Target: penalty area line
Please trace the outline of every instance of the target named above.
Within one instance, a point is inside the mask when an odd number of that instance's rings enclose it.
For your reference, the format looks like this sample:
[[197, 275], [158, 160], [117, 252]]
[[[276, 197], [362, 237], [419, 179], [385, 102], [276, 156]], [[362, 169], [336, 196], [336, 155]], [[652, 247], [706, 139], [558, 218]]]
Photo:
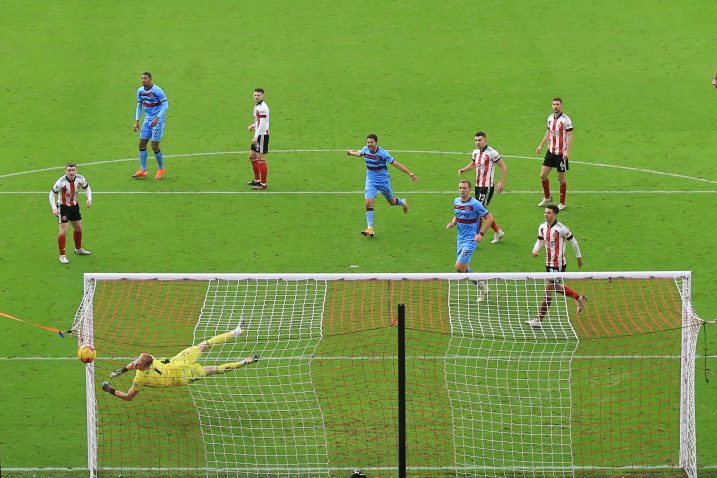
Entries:
[[[602, 163], [595, 163], [572, 160], [574, 164], [617, 169], [671, 177], [713, 184], [717, 184], [717, 180], [713, 180], [680, 174], [642, 168]], [[164, 154], [164, 158], [181, 158], [203, 156], [246, 155], [248, 151], [229, 151], [194, 153]], [[346, 149], [281, 149], [271, 151], [271, 153], [278, 154], [287, 153], [291, 154], [300, 153], [345, 153]], [[391, 149], [393, 153], [450, 155], [470, 156], [469, 152], [436, 151], [426, 150], [409, 150]], [[64, 170], [64, 166], [52, 167], [2, 174], [0, 179], [4, 178], [49, 171]], [[81, 167], [136, 161], [137, 157], [79, 163]], [[542, 160], [542, 157], [503, 154], [502, 157], [516, 159], [523, 159], [535, 161]]]
[[[260, 192], [254, 191], [93, 191], [93, 195], [353, 195], [364, 194], [364, 191], [269, 191], [265, 190]], [[717, 194], [717, 190], [622, 190], [618, 191], [596, 190], [570, 191], [570, 194], [585, 195], [658, 195], [681, 194]], [[415, 195], [457, 195], [456, 191], [399, 191], [395, 193]], [[0, 191], [0, 195], [47, 195], [48, 191]], [[497, 194], [506, 195], [540, 195], [537, 191], [520, 191], [505, 191]]]

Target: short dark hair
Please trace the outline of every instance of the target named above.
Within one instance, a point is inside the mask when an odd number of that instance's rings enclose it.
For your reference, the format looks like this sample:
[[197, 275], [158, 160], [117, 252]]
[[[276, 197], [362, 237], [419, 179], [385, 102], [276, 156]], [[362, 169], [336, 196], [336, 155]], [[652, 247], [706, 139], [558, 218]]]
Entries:
[[559, 208], [559, 207], [553, 204], [551, 204], [546, 206], [546, 209], [549, 209], [553, 211], [556, 215], [559, 214], [560, 209]]
[[151, 79], [152, 78], [152, 74], [149, 72], [146, 71], [142, 73], [142, 76], [147, 76]]
[[374, 140], [374, 141], [378, 142], [378, 138], [377, 135], [372, 133], [373, 134], [368, 134], [366, 138], [369, 139], [369, 138]]
[[264, 93], [264, 89], [262, 88], [256, 88], [255, 87], [254, 92], [258, 92], [263, 94]]
[[482, 131], [478, 131], [475, 135], [475, 137], [476, 137], [480, 136], [485, 138], [486, 137], [487, 137], [486, 133]]
[[459, 184], [465, 183], [466, 184], [470, 187], [469, 188], [470, 190], [471, 182], [469, 180], [465, 179], [461, 179], [459, 182]]
[[558, 97], [554, 97], [552, 101], [554, 102], [556, 101], [561, 103], [562, 105], [563, 101], [562, 98]]
[[76, 163], [67, 163], [66, 166], [66, 168], [71, 167], [75, 167], [76, 169]]

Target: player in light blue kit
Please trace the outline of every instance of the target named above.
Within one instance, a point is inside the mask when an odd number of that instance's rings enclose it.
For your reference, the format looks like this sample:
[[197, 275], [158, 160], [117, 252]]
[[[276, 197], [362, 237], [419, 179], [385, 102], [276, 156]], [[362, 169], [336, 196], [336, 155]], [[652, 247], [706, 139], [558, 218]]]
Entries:
[[384, 149], [377, 145], [378, 139], [374, 133], [367, 136], [366, 146], [359, 151], [351, 149], [347, 150], [348, 155], [359, 157], [364, 157], [367, 170], [365, 186], [365, 197], [367, 229], [360, 231], [363, 235], [371, 238], [375, 235], [373, 226], [374, 220], [374, 205], [376, 196], [380, 192], [392, 206], [402, 206], [404, 213], [408, 213], [409, 207], [406, 201], [393, 195], [387, 164], [391, 164], [401, 171], [409, 176], [414, 183], [418, 181], [418, 177], [397, 161]]
[[[160, 87], [153, 84], [151, 72], [144, 72], [141, 77], [142, 86], [137, 91], [137, 102], [136, 115], [133, 129], [135, 132], [140, 131], [139, 147], [139, 156], [141, 167], [132, 177], [137, 178], [147, 178], [147, 143], [151, 138], [153, 152], [158, 164], [158, 170], [154, 179], [162, 179], [165, 172], [162, 153], [160, 149], [160, 142], [162, 138], [165, 124], [165, 114], [169, 106], [166, 95]], [[145, 116], [140, 130], [140, 119], [143, 108]]]
[[[462, 273], [473, 272], [469, 265], [471, 259], [474, 252], [493, 222], [493, 217], [481, 202], [471, 196], [471, 183], [467, 180], [460, 180], [459, 189], [460, 196], [454, 200], [454, 217], [447, 225], [447, 230], [458, 225], [457, 238], [457, 257], [455, 265], [456, 271]], [[480, 218], [484, 219], [479, 231]]]

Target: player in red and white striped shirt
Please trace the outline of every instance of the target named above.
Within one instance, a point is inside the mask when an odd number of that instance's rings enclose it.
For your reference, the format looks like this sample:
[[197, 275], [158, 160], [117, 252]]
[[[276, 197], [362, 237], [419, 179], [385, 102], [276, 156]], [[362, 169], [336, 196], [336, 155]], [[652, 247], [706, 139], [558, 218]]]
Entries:
[[68, 221], [73, 225], [74, 253], [80, 255], [90, 255], [91, 253], [82, 247], [82, 221], [78, 201], [80, 187], [85, 190], [87, 208], [92, 206], [92, 193], [88, 183], [84, 177], [76, 173], [76, 164], [70, 162], [66, 167], [65, 175], [58, 179], [52, 187], [49, 197], [53, 215], [57, 216], [59, 220], [58, 248], [60, 254], [59, 261], [64, 264], [69, 263], [65, 252]]
[[[471, 162], [457, 172], [459, 176], [471, 169], [475, 169], [476, 173], [475, 190], [475, 198], [487, 208], [493, 195], [495, 189], [499, 194], [504, 190], [505, 182], [507, 175], [507, 167], [500, 154], [494, 149], [487, 144], [487, 136], [482, 130], [475, 134], [475, 142], [476, 148], [473, 152]], [[494, 232], [494, 238], [490, 243], [497, 243], [506, 235], [494, 220], [491, 226]], [[498, 184], [494, 187], [494, 178], [496, 165], [501, 169], [501, 175]]]
[[264, 90], [261, 88], [256, 88], [253, 93], [255, 104], [253, 115], [254, 120], [248, 127], [249, 131], [254, 133], [250, 147], [250, 159], [254, 174], [254, 179], [248, 183], [255, 190], [262, 190], [267, 188], [267, 177], [268, 171], [265, 156], [269, 150], [269, 107], [264, 101]]
[[[578, 242], [574, 237], [568, 227], [557, 221], [559, 209], [556, 205], [548, 205], [544, 212], [545, 222], [540, 225], [538, 231], [538, 237], [532, 251], [534, 257], [538, 256], [540, 247], [545, 245], [546, 257], [546, 272], [552, 273], [559, 272], [565, 272], [567, 263], [565, 255], [566, 242], [570, 243], [576, 256], [578, 268], [582, 268], [583, 261]], [[540, 327], [542, 320], [546, 314], [551, 303], [555, 291], [572, 298], [577, 301], [577, 313], [582, 312], [588, 297], [579, 294], [569, 287], [565, 286], [555, 279], [548, 279], [545, 283], [545, 296], [539, 309], [537, 318], [525, 322], [532, 327]]]
[[548, 176], [552, 167], [556, 168], [560, 189], [560, 202], [558, 206], [561, 211], [566, 208], [566, 193], [567, 189], [566, 174], [569, 168], [568, 158], [573, 139], [573, 127], [571, 119], [562, 112], [563, 103], [561, 98], [557, 97], [552, 100], [553, 113], [547, 117], [547, 130], [540, 144], [536, 149], [536, 153], [540, 153], [545, 143], [549, 141], [548, 149], [541, 170], [541, 180], [545, 197], [537, 206], [544, 207], [552, 203]]

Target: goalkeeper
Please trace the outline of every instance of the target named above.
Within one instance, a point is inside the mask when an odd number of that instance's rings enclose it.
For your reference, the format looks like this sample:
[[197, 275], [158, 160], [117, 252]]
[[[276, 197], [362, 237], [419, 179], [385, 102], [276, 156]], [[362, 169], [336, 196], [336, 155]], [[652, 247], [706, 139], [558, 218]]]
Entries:
[[214, 337], [194, 346], [185, 349], [170, 359], [157, 359], [148, 353], [142, 353], [139, 357], [123, 368], [110, 373], [111, 378], [117, 377], [132, 369], [136, 371], [132, 386], [126, 393], [115, 389], [107, 380], [102, 385], [102, 390], [123, 400], [132, 401], [143, 387], [161, 388], [187, 385], [195, 380], [219, 373], [224, 373], [259, 361], [259, 354], [238, 362], [228, 363], [217, 366], [204, 366], [197, 362], [200, 355], [212, 346], [232, 341], [246, 333], [242, 323], [234, 330]]

